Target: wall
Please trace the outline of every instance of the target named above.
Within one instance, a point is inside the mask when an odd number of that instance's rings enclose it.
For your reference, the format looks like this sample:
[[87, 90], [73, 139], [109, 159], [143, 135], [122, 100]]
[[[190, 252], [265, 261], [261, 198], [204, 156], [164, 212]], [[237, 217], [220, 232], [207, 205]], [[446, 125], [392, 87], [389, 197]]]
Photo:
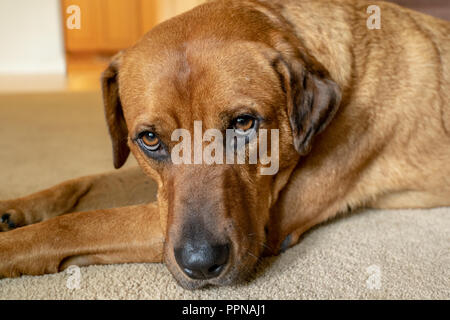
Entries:
[[0, 0], [0, 74], [65, 74], [65, 62], [64, 45], [60, 6], [60, 0]]

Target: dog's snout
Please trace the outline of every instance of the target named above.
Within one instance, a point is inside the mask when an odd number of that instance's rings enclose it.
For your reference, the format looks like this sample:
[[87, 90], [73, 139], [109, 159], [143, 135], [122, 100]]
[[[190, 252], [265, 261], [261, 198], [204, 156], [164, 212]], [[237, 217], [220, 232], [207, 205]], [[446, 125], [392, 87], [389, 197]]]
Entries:
[[230, 244], [218, 245], [213, 245], [205, 241], [200, 242], [186, 242], [183, 247], [175, 249], [175, 257], [178, 264], [185, 274], [192, 279], [210, 279], [218, 277], [225, 268], [229, 259], [230, 249]]

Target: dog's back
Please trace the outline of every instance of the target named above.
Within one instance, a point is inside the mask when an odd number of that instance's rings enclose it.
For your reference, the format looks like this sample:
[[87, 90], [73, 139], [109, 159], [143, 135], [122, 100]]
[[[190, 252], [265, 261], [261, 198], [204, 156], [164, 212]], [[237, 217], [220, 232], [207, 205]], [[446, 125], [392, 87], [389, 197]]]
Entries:
[[[386, 208], [421, 207], [450, 205], [450, 23], [391, 3], [379, 1], [349, 0], [338, 1], [328, 0], [277, 0], [272, 2], [289, 22], [309, 52], [328, 69], [343, 90], [343, 101], [339, 112], [329, 129], [319, 138], [311, 154], [302, 163], [285, 198], [305, 210], [305, 214], [324, 211], [336, 212], [363, 205]], [[380, 21], [379, 29], [370, 29], [367, 23], [374, 11], [368, 11], [369, 6], [377, 5]], [[334, 199], [324, 206], [322, 199], [328, 199], [332, 193]]]

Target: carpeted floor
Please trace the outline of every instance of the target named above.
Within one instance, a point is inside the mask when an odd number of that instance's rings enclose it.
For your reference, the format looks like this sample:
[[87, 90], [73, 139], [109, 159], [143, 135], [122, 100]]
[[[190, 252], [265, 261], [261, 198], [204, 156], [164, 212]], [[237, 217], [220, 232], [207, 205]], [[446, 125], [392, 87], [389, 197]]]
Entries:
[[[373, 211], [368, 210], [332, 221], [307, 233], [299, 245], [279, 257], [263, 260], [253, 278], [247, 283], [232, 287], [212, 288], [191, 292], [178, 286], [163, 264], [108, 266], [95, 266], [81, 269], [79, 289], [72, 289], [74, 276], [67, 273], [38, 277], [0, 280], [0, 299], [226, 299], [384, 299], [388, 298], [421, 299], [450, 298], [450, 207], [430, 210]], [[52, 185], [67, 179], [83, 175], [112, 170], [110, 143], [104, 122], [99, 93], [73, 93], [12, 96], [0, 96], [0, 199], [14, 198]], [[127, 166], [136, 165], [133, 160]]]

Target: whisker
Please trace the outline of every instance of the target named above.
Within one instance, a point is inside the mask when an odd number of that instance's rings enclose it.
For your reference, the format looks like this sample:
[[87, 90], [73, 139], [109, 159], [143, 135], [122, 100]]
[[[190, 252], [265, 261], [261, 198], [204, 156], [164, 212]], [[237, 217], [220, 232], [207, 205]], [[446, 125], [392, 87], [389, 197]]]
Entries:
[[273, 249], [268, 245], [264, 242], [259, 240], [260, 239], [255, 238], [251, 238], [248, 240], [255, 241], [264, 248], [270, 251], [271, 252], [273, 252]]
[[[258, 237], [257, 233], [250, 233], [245, 236], [251, 241], [256, 241], [256, 243], [266, 249], [270, 252], [274, 252], [273, 248], [272, 248], [264, 242], [259, 239], [258, 239], [257, 235]], [[232, 221], [230, 225], [230, 226], [245, 234], [240, 226], [235, 224]]]

